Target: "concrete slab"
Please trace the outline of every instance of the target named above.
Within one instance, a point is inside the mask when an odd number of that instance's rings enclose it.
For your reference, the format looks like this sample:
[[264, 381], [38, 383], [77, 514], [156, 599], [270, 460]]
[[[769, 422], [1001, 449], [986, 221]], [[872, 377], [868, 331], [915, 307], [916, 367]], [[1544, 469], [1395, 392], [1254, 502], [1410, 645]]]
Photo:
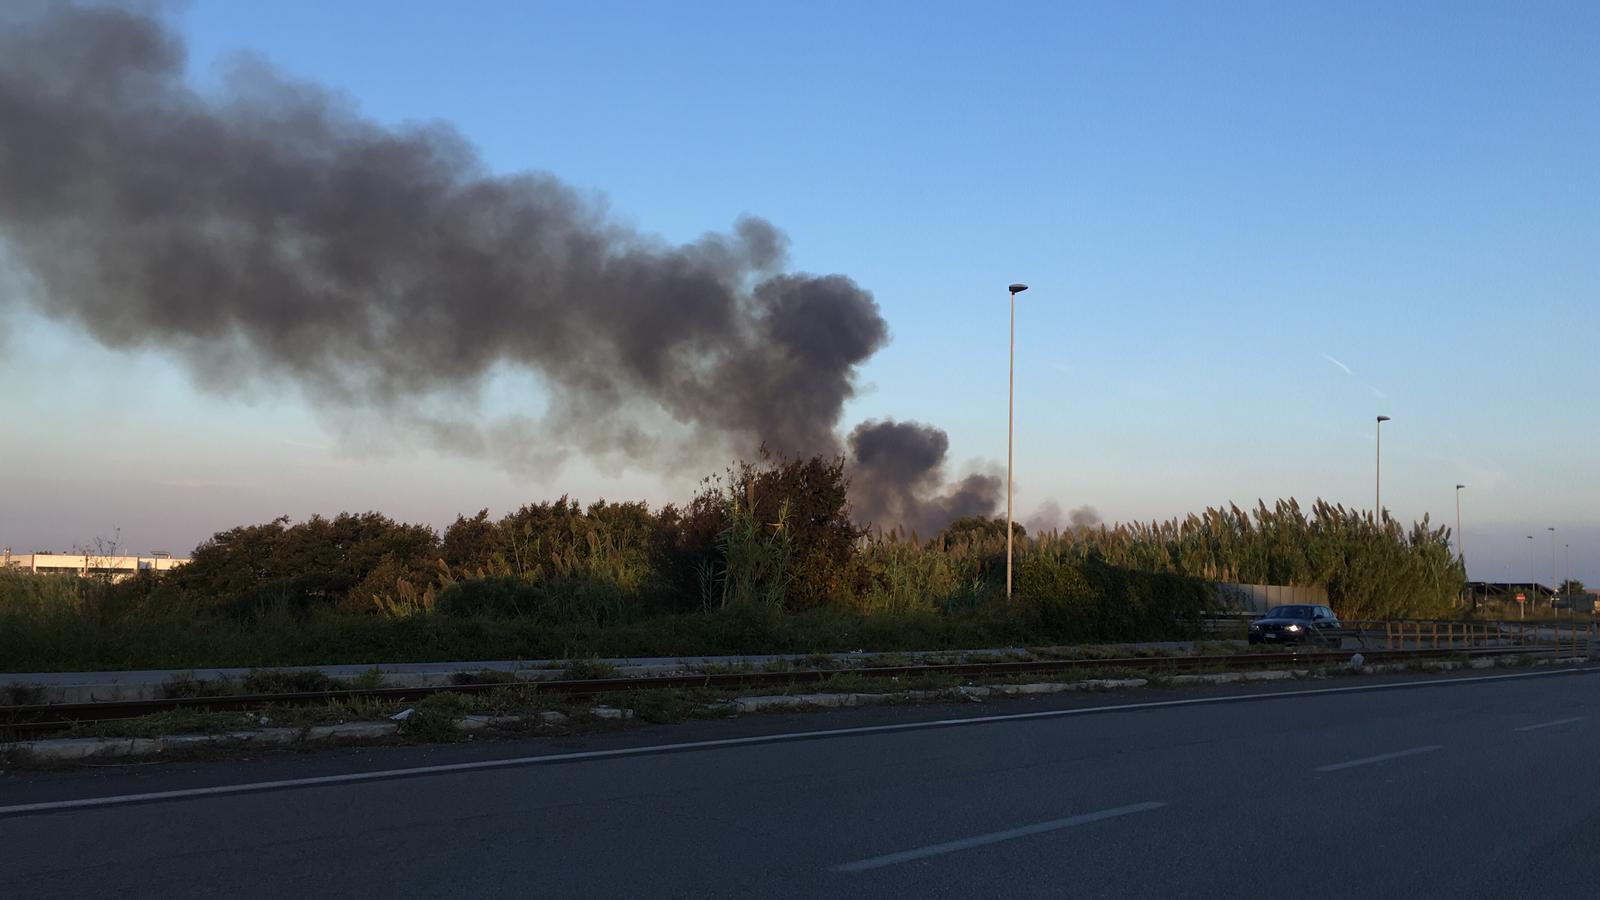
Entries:
[[22, 742], [0, 746], [0, 750], [15, 752], [37, 761], [69, 761], [107, 757], [119, 757], [152, 754], [160, 751], [162, 742], [158, 739], [146, 738], [66, 738]]
[[1148, 680], [1143, 678], [1107, 678], [1103, 679], [1092, 679], [1075, 683], [1079, 689], [1096, 690], [1112, 690], [1136, 688], [1148, 685]]
[[345, 739], [373, 739], [391, 736], [397, 733], [400, 727], [398, 723], [383, 721], [353, 722], [321, 726], [313, 726], [305, 731], [306, 740]]

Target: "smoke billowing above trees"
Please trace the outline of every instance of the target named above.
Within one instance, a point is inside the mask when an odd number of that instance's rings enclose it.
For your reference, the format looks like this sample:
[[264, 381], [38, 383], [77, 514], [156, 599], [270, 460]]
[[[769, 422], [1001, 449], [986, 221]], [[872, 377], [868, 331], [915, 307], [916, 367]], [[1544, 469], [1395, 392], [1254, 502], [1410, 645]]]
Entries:
[[[132, 9], [27, 2], [0, 13], [0, 260], [18, 267], [29, 286], [17, 301], [85, 332], [110, 349], [154, 348], [177, 358], [208, 389], [287, 378], [330, 418], [367, 413], [451, 452], [485, 458], [511, 469], [543, 466], [571, 452], [667, 472], [766, 447], [789, 455], [843, 454], [837, 426], [861, 365], [888, 342], [889, 330], [872, 296], [848, 277], [787, 272], [785, 235], [761, 218], [742, 218], [729, 232], [674, 246], [619, 224], [595, 201], [545, 173], [493, 174], [462, 135], [440, 123], [390, 128], [364, 118], [326, 88], [286, 78], [260, 62], [238, 65], [220, 96], [203, 95], [185, 84], [185, 43], [163, 20]], [[943, 486], [945, 433], [922, 424], [885, 422], [862, 425], [849, 438], [858, 517], [864, 521], [929, 530], [963, 514], [992, 512], [1000, 486], [986, 475]], [[534, 375], [545, 388], [542, 409], [491, 418], [476, 411], [483, 386], [503, 371]]]

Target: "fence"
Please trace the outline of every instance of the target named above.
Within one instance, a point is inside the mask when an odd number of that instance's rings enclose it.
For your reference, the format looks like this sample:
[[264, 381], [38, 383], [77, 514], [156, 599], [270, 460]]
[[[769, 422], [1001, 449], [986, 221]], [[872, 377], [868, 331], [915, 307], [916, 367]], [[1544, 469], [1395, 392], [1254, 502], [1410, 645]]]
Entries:
[[[1563, 622], [1447, 620], [1343, 620], [1339, 631], [1340, 643], [1345, 649], [1464, 649], [1495, 647], [1527, 647], [1548, 646], [1558, 651], [1585, 653], [1600, 639], [1600, 622]], [[1205, 633], [1214, 638], [1240, 640], [1246, 638], [1252, 613], [1231, 612], [1208, 617], [1205, 623]]]

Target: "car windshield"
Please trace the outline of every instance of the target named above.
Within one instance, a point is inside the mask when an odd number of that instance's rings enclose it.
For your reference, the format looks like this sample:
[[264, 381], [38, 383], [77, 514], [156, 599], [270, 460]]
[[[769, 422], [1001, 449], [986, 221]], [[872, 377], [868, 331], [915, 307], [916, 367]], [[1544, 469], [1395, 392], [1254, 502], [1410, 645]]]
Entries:
[[1312, 607], [1295, 605], [1293, 606], [1281, 606], [1270, 609], [1265, 617], [1269, 618], [1300, 619], [1312, 619]]

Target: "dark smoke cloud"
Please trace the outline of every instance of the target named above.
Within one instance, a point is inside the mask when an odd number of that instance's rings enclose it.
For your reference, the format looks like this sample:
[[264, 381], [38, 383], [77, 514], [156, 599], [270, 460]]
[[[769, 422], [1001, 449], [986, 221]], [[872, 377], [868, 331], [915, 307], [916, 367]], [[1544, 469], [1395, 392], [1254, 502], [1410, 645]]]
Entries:
[[1093, 506], [1083, 505], [1072, 510], [1069, 518], [1071, 526], [1075, 529], [1091, 528], [1100, 525], [1102, 521], [1101, 517]]
[[863, 422], [849, 436], [850, 456], [853, 460], [851, 501], [859, 519], [873, 526], [887, 528], [897, 525], [927, 538], [954, 519], [966, 516], [987, 516], [993, 514], [1003, 493], [1003, 480], [995, 475], [971, 474], [946, 488], [943, 472], [949, 443], [944, 431], [921, 423], [888, 420]]
[[[44, 312], [87, 329], [101, 342], [116, 349], [154, 345], [179, 352], [203, 384], [238, 382], [241, 369], [291, 374], [319, 403], [416, 409], [419, 396], [471, 394], [499, 364], [536, 371], [553, 389], [544, 440], [644, 458], [655, 454], [652, 437], [628, 426], [630, 407], [642, 399], [691, 430], [690, 440], [744, 451], [763, 442], [793, 453], [836, 448], [834, 428], [857, 366], [887, 341], [887, 328], [872, 298], [847, 278], [781, 274], [787, 239], [764, 220], [742, 219], [732, 233], [667, 247], [607, 220], [597, 205], [547, 175], [490, 176], [471, 146], [443, 124], [387, 130], [359, 117], [319, 87], [287, 81], [258, 64], [235, 72], [224, 98], [199, 97], [183, 81], [184, 46], [161, 22], [124, 9], [51, 5], [44, 13], [6, 24], [0, 50], [0, 225], [15, 258], [37, 281]], [[467, 451], [494, 443], [484, 429], [446, 416], [442, 441]]]
[[1036, 534], [1061, 531], [1066, 516], [1059, 503], [1053, 499], [1047, 499], [1039, 505], [1031, 517], [1025, 521], [1025, 525], [1029, 532]]
[[1092, 528], [1100, 524], [1101, 519], [1097, 511], [1091, 505], [1085, 505], [1075, 508], [1068, 513], [1064, 512], [1060, 504], [1053, 499], [1046, 499], [1026, 522], [1029, 531], [1036, 533], [1058, 532], [1067, 528], [1076, 529]]
[[[769, 448], [786, 454], [839, 453], [837, 424], [860, 364], [886, 343], [889, 331], [872, 296], [848, 278], [785, 273], [786, 236], [756, 217], [683, 246], [665, 244], [609, 219], [600, 204], [545, 174], [491, 175], [474, 148], [447, 124], [381, 127], [320, 86], [288, 80], [260, 62], [237, 65], [220, 96], [201, 95], [185, 85], [183, 41], [161, 19], [126, 8], [36, 2], [0, 12], [0, 258], [24, 274], [23, 302], [115, 349], [155, 348], [181, 358], [203, 387], [220, 390], [288, 378], [331, 420], [373, 419], [449, 451], [489, 458], [510, 469], [549, 468], [566, 450], [662, 469]], [[873, 515], [926, 527], [938, 505], [952, 514], [982, 506], [969, 483], [932, 500], [945, 439], [935, 429], [886, 423], [858, 432], [869, 455], [856, 465]], [[475, 407], [487, 381], [504, 372], [534, 374], [547, 391], [544, 409], [486, 420]]]

